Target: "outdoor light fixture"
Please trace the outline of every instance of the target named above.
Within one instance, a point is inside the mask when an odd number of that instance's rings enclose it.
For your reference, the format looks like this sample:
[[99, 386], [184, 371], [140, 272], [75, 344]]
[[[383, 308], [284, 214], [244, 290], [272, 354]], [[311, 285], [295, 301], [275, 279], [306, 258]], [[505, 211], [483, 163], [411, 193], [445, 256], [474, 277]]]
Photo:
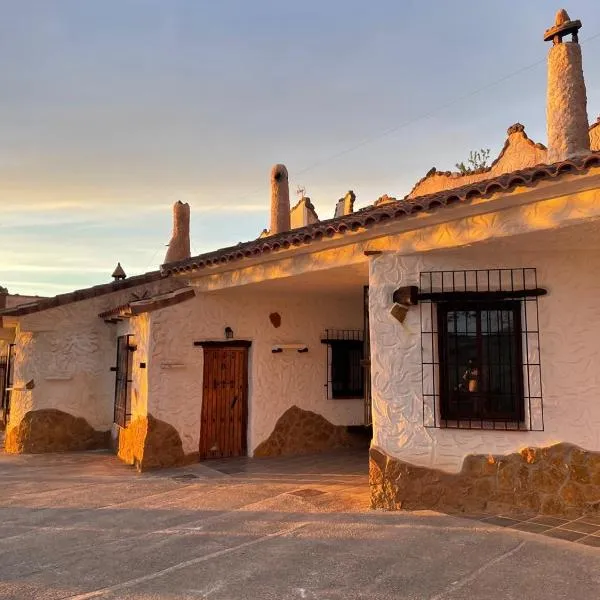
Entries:
[[405, 321], [406, 316], [410, 307], [418, 304], [418, 288], [415, 286], [406, 286], [397, 289], [393, 295], [393, 305], [389, 313], [401, 323]]
[[225, 333], [225, 338], [227, 339], [231, 339], [234, 337], [234, 333], [231, 327], [227, 326], [224, 331]]

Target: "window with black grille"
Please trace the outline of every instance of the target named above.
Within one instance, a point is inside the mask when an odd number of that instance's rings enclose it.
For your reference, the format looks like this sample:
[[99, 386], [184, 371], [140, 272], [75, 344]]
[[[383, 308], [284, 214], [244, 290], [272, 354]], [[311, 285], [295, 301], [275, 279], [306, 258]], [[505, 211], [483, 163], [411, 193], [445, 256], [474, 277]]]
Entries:
[[423, 422], [425, 427], [437, 427], [544, 431], [539, 330], [538, 297], [547, 291], [538, 288], [536, 269], [531, 268], [503, 269], [421, 272], [418, 296], [421, 319], [421, 335], [423, 394]]
[[471, 419], [484, 420], [523, 421], [524, 415], [523, 376], [521, 349], [521, 303], [516, 301], [479, 304], [470, 302], [457, 302], [439, 303], [437, 312], [438, 322], [440, 377], [440, 406], [441, 418], [445, 420], [458, 420]]
[[0, 358], [0, 408], [2, 415], [2, 420], [5, 424], [8, 419], [10, 411], [10, 404], [12, 381], [14, 348], [14, 344], [10, 344], [3, 355]]
[[328, 397], [332, 399], [359, 399], [364, 397], [364, 378], [365, 366], [363, 362], [364, 354], [364, 334], [362, 330], [331, 330], [326, 330], [322, 343], [327, 344], [327, 365], [328, 379], [327, 383]]
[[111, 368], [115, 373], [115, 390], [114, 413], [114, 422], [121, 427], [126, 427], [129, 422], [131, 415], [131, 390], [133, 358], [133, 354], [135, 348], [132, 335], [122, 335], [117, 338], [117, 348], [116, 367]]

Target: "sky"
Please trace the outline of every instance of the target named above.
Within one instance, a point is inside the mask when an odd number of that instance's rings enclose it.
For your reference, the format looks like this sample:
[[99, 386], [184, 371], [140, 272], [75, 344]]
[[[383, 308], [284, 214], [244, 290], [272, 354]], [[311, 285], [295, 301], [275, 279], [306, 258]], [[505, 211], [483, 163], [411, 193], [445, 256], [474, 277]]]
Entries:
[[[357, 196], [357, 207], [366, 206], [384, 194], [402, 198], [432, 166], [448, 171], [475, 149], [490, 148], [492, 159], [501, 150], [508, 126], [521, 121], [531, 139], [545, 143], [546, 43], [541, 39], [561, 5], [542, 0], [392, 0], [278, 0], [0, 0], [0, 283], [12, 293], [52, 295], [108, 281], [118, 260], [129, 276], [157, 268], [163, 260], [171, 229], [171, 206], [177, 199], [191, 203], [191, 253], [196, 254], [255, 238], [268, 224], [270, 167], [283, 162], [289, 170], [292, 204], [298, 187], [303, 186], [321, 218], [332, 218], [336, 201], [352, 188]], [[581, 31], [590, 123], [600, 114], [600, 13], [596, 0], [568, 0], [562, 7], [584, 23]]]

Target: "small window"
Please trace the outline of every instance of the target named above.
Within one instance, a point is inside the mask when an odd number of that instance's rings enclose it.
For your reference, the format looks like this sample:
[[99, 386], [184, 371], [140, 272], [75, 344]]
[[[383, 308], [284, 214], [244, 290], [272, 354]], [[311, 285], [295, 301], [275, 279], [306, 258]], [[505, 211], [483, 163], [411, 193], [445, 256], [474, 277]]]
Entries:
[[440, 370], [440, 411], [442, 419], [459, 421], [463, 420], [508, 421], [520, 422], [524, 420], [523, 362], [522, 355], [521, 304], [518, 300], [480, 303], [466, 302], [443, 302], [438, 304], [438, 331]]
[[0, 358], [0, 400], [1, 420], [5, 425], [9, 419], [12, 381], [13, 369], [14, 344], [10, 344], [7, 348], [5, 353]]
[[328, 359], [327, 363], [328, 375], [328, 397], [332, 399], [359, 399], [364, 397], [364, 374], [365, 368], [363, 360], [364, 356], [363, 330], [327, 330], [322, 342], [328, 344]]
[[133, 335], [124, 335], [117, 338], [117, 348], [116, 367], [111, 368], [116, 373], [115, 382], [114, 423], [122, 427], [126, 427], [129, 422], [131, 415], [131, 390], [133, 357], [133, 353], [135, 349], [132, 339]]

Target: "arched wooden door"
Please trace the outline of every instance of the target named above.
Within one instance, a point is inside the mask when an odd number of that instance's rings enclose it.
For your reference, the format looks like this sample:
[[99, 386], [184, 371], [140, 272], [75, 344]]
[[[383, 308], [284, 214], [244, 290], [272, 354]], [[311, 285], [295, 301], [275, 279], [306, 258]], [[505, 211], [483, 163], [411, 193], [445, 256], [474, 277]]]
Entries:
[[203, 391], [199, 450], [200, 458], [218, 458], [242, 456], [247, 455], [248, 374], [248, 350], [250, 342], [224, 342], [204, 343]]

